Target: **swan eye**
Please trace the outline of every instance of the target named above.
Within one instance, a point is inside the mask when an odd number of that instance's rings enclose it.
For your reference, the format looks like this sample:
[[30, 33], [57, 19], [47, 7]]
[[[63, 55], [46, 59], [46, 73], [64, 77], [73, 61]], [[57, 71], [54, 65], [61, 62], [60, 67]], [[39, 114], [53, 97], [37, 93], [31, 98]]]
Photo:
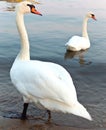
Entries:
[[94, 14], [91, 14], [91, 18], [95, 20], [98, 20], [96, 19]]
[[26, 5], [30, 7], [30, 9], [35, 8], [35, 6], [33, 5], [28, 4]]
[[96, 16], [93, 14], [92, 14], [91, 13], [92, 17]]

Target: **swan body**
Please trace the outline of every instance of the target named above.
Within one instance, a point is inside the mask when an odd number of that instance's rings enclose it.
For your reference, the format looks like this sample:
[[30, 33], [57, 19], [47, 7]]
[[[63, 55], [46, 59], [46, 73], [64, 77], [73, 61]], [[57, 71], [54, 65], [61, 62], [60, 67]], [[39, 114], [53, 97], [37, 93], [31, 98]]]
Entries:
[[44, 109], [51, 111], [60, 111], [66, 113], [71, 113], [80, 116], [89, 120], [93, 120], [89, 114], [84, 106], [80, 104], [77, 98], [76, 90], [71, 77], [69, 73], [61, 66], [57, 64], [49, 62], [45, 62], [37, 60], [30, 60], [29, 42], [26, 30], [24, 25], [23, 16], [26, 13], [34, 11], [34, 12], [36, 14], [42, 15], [37, 11], [35, 11], [34, 10], [34, 6], [29, 2], [24, 1], [20, 3], [17, 7], [16, 13], [17, 13], [16, 17], [16, 21], [21, 40], [21, 48], [19, 53], [14, 62], [10, 71], [10, 74], [11, 80], [14, 85], [23, 96], [24, 103], [24, 107], [22, 115], [22, 117], [26, 117], [26, 112], [28, 105], [28, 103], [33, 102], [39, 107], [39, 108]]
[[83, 28], [82, 37], [78, 36], [74, 36], [70, 39], [69, 40], [65, 45], [66, 45], [66, 49], [72, 51], [76, 51], [85, 50], [89, 48], [90, 48], [90, 42], [87, 31], [87, 22], [89, 18], [91, 18], [95, 20], [96, 20], [95, 15], [91, 12], [87, 13], [87, 14], [84, 19], [83, 24]]
[[66, 44], [67, 50], [76, 51], [85, 50], [90, 47], [90, 43], [89, 39], [88, 39], [84, 37], [77, 36], [73, 36]]

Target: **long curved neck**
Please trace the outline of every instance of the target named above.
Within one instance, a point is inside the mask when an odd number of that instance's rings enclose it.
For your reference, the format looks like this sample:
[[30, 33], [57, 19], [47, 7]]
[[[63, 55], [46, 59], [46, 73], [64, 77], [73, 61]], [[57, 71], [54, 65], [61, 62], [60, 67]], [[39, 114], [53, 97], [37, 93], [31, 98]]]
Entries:
[[88, 17], [85, 17], [83, 21], [83, 25], [82, 36], [88, 39], [89, 39], [87, 31], [87, 27]]
[[25, 60], [30, 60], [30, 56], [29, 45], [28, 35], [27, 34], [24, 22], [24, 15], [19, 12], [17, 12], [16, 17], [16, 22], [20, 37], [21, 41], [21, 48], [19, 53], [16, 59]]

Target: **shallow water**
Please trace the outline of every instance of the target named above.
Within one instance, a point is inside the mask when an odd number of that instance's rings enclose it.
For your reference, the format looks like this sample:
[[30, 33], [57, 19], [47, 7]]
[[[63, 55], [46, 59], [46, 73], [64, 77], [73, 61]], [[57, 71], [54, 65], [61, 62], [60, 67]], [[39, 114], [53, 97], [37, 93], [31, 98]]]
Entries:
[[[27, 28], [30, 41], [31, 57], [33, 59], [39, 59], [45, 61], [51, 61], [59, 64], [65, 67], [70, 73], [72, 77], [77, 90], [78, 96], [79, 101], [84, 105], [85, 105], [88, 110], [91, 114], [94, 120], [92, 123], [76, 116], [68, 114], [57, 113], [53, 112], [52, 117], [53, 115], [53, 122], [63, 126], [69, 126], [89, 128], [96, 127], [102, 127], [106, 121], [106, 75], [105, 77], [106, 69], [106, 34], [105, 36], [106, 30], [105, 26], [106, 24], [106, 17], [105, 10], [106, 0], [99, 1], [96, 3], [91, 0], [85, 0], [87, 1], [79, 0], [80, 1], [74, 0], [67, 0], [67, 2], [64, 0], [53, 0], [55, 1], [49, 0], [38, 0], [43, 4], [39, 5], [36, 5], [36, 7], [44, 16], [35, 16], [31, 14], [25, 16], [25, 21]], [[22, 97], [17, 91], [11, 83], [9, 75], [9, 71], [12, 64], [19, 50], [20, 46], [20, 41], [19, 37], [15, 23], [15, 12], [9, 10], [13, 10], [15, 3], [9, 3], [5, 1], [0, 1], [0, 116], [4, 116], [9, 117], [16, 114], [17, 115], [21, 113], [22, 109]], [[87, 50], [82, 52], [74, 53], [66, 52], [65, 44], [71, 36], [76, 34], [81, 35], [82, 21], [84, 16], [88, 11], [92, 11], [96, 14], [97, 21], [89, 20], [88, 25], [88, 32], [90, 39], [91, 43], [91, 47]], [[45, 112], [40, 110], [31, 104], [28, 110], [28, 115], [33, 116], [38, 116]]]

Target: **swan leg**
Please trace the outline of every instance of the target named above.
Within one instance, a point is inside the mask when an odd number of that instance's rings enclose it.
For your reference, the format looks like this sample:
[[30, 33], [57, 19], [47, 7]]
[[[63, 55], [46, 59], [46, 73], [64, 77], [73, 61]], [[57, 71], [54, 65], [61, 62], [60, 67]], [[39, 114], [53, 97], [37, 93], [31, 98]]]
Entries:
[[48, 122], [52, 121], [51, 120], [51, 111], [49, 110], [47, 110], [48, 116]]
[[27, 109], [29, 104], [28, 103], [24, 103], [23, 107], [23, 111], [21, 117], [22, 121], [23, 120], [27, 119], [26, 115]]

